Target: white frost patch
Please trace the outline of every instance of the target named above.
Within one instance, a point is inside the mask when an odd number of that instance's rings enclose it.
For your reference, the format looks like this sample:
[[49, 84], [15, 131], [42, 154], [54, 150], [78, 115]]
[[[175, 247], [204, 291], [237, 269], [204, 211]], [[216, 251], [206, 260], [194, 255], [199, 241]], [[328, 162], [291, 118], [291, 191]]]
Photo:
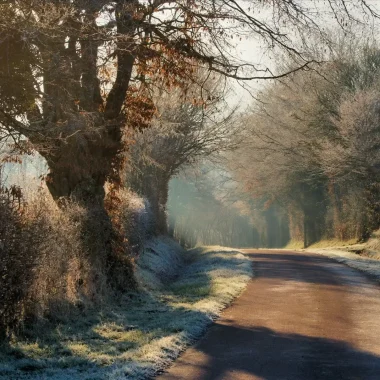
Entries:
[[171, 239], [163, 236], [154, 238], [145, 243], [144, 242], [143, 252], [137, 263], [136, 273], [136, 277], [141, 286], [151, 289], [158, 289], [164, 286], [164, 284], [177, 276], [184, 264], [185, 256], [185, 251], [178, 243]]

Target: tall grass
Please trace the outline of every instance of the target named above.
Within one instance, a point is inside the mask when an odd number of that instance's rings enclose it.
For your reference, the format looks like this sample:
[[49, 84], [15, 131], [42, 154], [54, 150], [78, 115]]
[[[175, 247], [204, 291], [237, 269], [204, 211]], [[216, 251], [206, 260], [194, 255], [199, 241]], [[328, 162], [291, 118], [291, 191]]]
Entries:
[[[72, 307], [85, 308], [89, 303], [100, 302], [106, 293], [106, 285], [104, 271], [101, 265], [95, 265], [90, 259], [90, 254], [83, 244], [83, 238], [81, 234], [81, 225], [85, 216], [85, 210], [74, 203], [68, 203], [64, 210], [60, 210], [44, 190], [40, 190], [33, 197], [29, 197], [28, 204], [19, 209], [4, 195], [0, 196], [0, 226], [0, 259], [0, 283], [1, 295], [0, 303], [2, 310], [1, 315], [3, 335], [7, 334], [26, 319], [61, 318], [69, 314]], [[10, 313], [13, 314], [12, 321], [8, 318]]]

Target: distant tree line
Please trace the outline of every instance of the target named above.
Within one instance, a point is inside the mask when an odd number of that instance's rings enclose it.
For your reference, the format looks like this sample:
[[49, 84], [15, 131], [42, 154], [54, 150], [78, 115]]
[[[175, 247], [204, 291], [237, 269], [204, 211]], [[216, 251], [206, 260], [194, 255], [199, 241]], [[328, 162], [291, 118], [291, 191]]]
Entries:
[[306, 247], [322, 238], [346, 240], [354, 238], [361, 240], [368, 238], [371, 232], [380, 227], [380, 50], [375, 43], [363, 45], [356, 41], [344, 39], [332, 48], [324, 64], [313, 70], [305, 71], [271, 84], [264, 89], [244, 120], [246, 131], [245, 143], [230, 156], [230, 168], [243, 190], [257, 202], [262, 204], [262, 210], [273, 208], [285, 211], [290, 238], [303, 241]]
[[247, 215], [238, 205], [222, 199], [220, 190], [210, 177], [199, 180], [192, 178], [181, 177], [173, 179], [170, 183], [170, 195], [168, 204], [169, 222], [169, 228], [171, 235], [185, 247], [192, 247], [198, 245], [221, 245], [233, 247], [257, 247], [261, 246], [259, 231], [255, 228], [249, 215]]

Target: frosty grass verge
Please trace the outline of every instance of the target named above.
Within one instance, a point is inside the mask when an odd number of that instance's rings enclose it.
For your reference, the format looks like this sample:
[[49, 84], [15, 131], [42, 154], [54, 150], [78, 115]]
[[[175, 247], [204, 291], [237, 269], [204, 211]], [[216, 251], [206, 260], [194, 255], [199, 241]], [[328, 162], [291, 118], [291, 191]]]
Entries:
[[146, 379], [165, 367], [181, 353], [188, 345], [201, 336], [205, 329], [235, 297], [241, 293], [252, 276], [252, 265], [250, 260], [238, 251], [221, 247], [207, 247], [185, 252], [174, 242], [165, 238], [152, 240], [147, 246], [138, 263], [137, 276], [143, 290], [107, 308], [61, 322], [58, 326], [48, 326], [37, 332], [29, 332], [32, 339], [23, 341], [14, 341], [6, 347], [0, 347], [0, 379], [53, 379], [57, 380], [80, 379], [94, 380], [107, 379]]
[[373, 259], [350, 252], [344, 250], [336, 249], [310, 249], [310, 253], [311, 252], [324, 255], [334, 259], [351, 267], [366, 273], [376, 280], [380, 281], [380, 259]]

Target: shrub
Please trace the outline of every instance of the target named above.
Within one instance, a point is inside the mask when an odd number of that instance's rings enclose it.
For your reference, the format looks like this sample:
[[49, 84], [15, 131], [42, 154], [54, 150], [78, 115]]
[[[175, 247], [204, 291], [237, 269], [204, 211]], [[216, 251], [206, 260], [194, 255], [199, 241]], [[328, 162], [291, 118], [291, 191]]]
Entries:
[[[72, 201], [65, 201], [59, 208], [44, 187], [28, 192], [27, 203], [22, 207], [12, 202], [6, 194], [0, 195], [0, 329], [3, 336], [18, 329], [26, 319], [31, 323], [47, 318], [58, 321], [74, 317], [94, 306], [98, 306], [108, 301], [120, 290], [128, 287], [134, 280], [133, 269], [129, 253], [133, 250], [136, 257], [153, 233], [153, 222], [148, 202], [134, 194], [127, 191], [120, 191], [120, 216], [122, 224], [122, 231], [126, 236], [118, 247], [110, 247], [114, 242], [114, 233], [110, 219], [105, 211], [95, 205], [84, 207]], [[107, 271], [112, 271], [113, 275], [112, 285], [107, 279]]]
[[22, 318], [25, 303], [30, 288], [34, 279], [34, 271], [36, 264], [38, 252], [36, 248], [40, 242], [40, 236], [35, 234], [36, 226], [32, 221], [24, 220], [21, 211], [17, 209], [15, 205], [5, 194], [1, 193], [0, 196], [0, 336], [4, 336], [8, 334], [11, 329], [15, 329]]
[[100, 233], [95, 236], [88, 236], [84, 230], [87, 220], [91, 219], [95, 222], [99, 222], [96, 216], [73, 202], [67, 202], [64, 209], [58, 208], [49, 195], [42, 190], [40, 196], [29, 203], [27, 218], [36, 221], [36, 234], [42, 234], [43, 239], [38, 242], [38, 258], [34, 274], [34, 279], [29, 291], [30, 301], [28, 308], [29, 313], [34, 317], [41, 318], [47, 316], [51, 318], [60, 318], [66, 315], [70, 315], [70, 311], [75, 307], [82, 309], [95, 303], [101, 302], [107, 292], [104, 264], [93, 259], [91, 251], [96, 245], [100, 246], [103, 237]]
[[97, 221], [94, 213], [81, 207], [73, 202], [68, 202], [63, 210], [58, 207], [47, 192], [41, 189], [28, 200], [28, 205], [19, 210], [5, 195], [0, 195], [0, 329], [3, 336], [15, 330], [27, 318], [35, 320], [45, 318], [60, 319], [70, 315], [71, 311], [82, 310], [88, 306], [103, 302], [109, 291], [105, 276], [105, 262], [96, 262], [90, 252], [97, 245], [101, 247], [107, 239], [100, 233], [95, 236], [86, 235], [85, 224], [90, 219]]

